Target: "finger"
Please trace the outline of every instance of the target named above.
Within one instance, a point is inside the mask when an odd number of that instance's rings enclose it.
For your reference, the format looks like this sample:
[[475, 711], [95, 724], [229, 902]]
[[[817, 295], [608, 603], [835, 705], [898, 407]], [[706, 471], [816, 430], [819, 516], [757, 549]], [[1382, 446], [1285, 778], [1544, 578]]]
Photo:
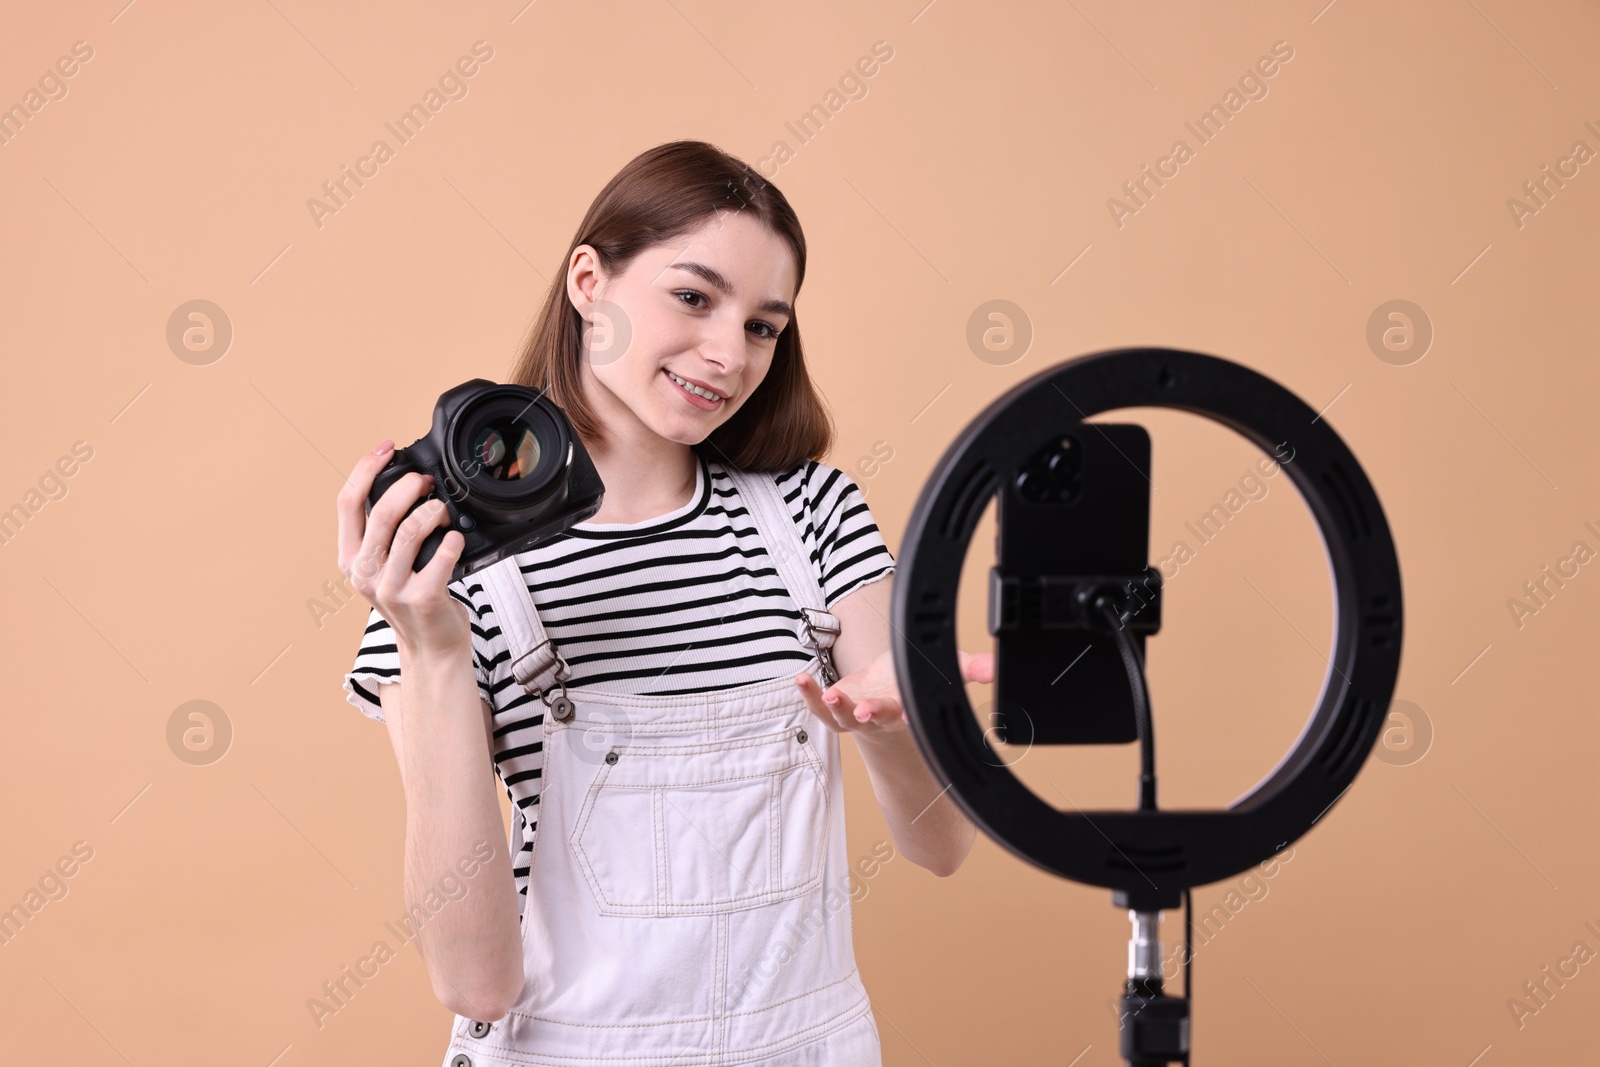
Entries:
[[857, 717], [858, 702], [842, 689], [835, 685], [823, 691], [822, 698], [824, 704], [828, 707], [848, 726], [858, 725], [861, 720]]
[[886, 698], [874, 698], [869, 702], [868, 715], [872, 722], [881, 726], [891, 726], [897, 720], [904, 716], [899, 702]]
[[[422, 583], [424, 588], [443, 588], [449, 585], [451, 575], [464, 550], [465, 536], [453, 528], [446, 532], [433, 556], [425, 566], [417, 574], [416, 580]], [[424, 538], [419, 537], [418, 546]]]
[[448, 522], [448, 513], [442, 501], [435, 499], [424, 503], [400, 523], [396, 531], [379, 586], [380, 596], [392, 597], [412, 579], [414, 563], [423, 541], [436, 527]]
[[830, 729], [837, 731], [842, 730], [842, 725], [837, 723], [831, 712], [821, 700], [821, 690], [814, 679], [807, 673], [802, 672], [793, 677], [808, 709]]
[[960, 662], [963, 680], [989, 684], [994, 681], [994, 652], [974, 653], [960, 652]]
[[338, 517], [337, 556], [340, 568], [348, 577], [352, 563], [360, 551], [366, 524], [364, 502], [378, 473], [391, 461], [394, 444], [392, 440], [387, 440], [376, 449], [364, 455], [357, 463], [337, 496], [336, 505]]
[[900, 716], [900, 705], [898, 700], [887, 696], [855, 697], [836, 684], [822, 691], [822, 702], [834, 715], [845, 730], [874, 730], [895, 728], [895, 722]]
[[885, 697], [874, 697], [861, 701], [856, 707], [855, 716], [861, 723], [861, 728], [867, 730], [890, 730], [899, 728], [904, 719], [903, 710], [897, 700]]
[[803, 672], [794, 677], [809, 710], [830, 729], [836, 732], [842, 732], [850, 727], [821, 698], [822, 691], [813, 677]]
[[399, 524], [413, 504], [428, 492], [432, 484], [430, 476], [410, 471], [384, 492], [367, 517], [358, 563], [369, 588], [382, 581], [385, 561], [392, 551], [392, 544]]

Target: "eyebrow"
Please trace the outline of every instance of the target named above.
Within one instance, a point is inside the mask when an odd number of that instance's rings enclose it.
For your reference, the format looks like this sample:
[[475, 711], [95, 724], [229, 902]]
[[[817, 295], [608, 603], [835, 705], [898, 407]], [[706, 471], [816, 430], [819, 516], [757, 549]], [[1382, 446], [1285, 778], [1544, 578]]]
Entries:
[[[675, 262], [670, 264], [669, 268], [685, 271], [699, 276], [709, 284], [729, 296], [735, 295], [732, 285], [716, 270], [706, 265], [695, 262]], [[758, 305], [760, 310], [786, 315], [791, 319], [795, 316], [792, 306], [783, 300], [770, 299]]]

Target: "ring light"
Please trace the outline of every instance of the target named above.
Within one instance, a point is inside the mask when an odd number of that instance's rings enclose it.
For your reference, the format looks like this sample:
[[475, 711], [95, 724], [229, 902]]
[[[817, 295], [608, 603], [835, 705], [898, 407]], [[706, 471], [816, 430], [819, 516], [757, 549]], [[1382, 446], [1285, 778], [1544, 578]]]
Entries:
[[[1117, 891], [1117, 902], [1139, 912], [1176, 907], [1183, 890], [1241, 873], [1299, 838], [1330, 808], [1351, 783], [1381, 731], [1396, 681], [1402, 637], [1402, 595], [1396, 552], [1382, 507], [1359, 462], [1329, 424], [1293, 393], [1252, 369], [1215, 357], [1174, 349], [1126, 348], [1071, 359], [1019, 384], [986, 408], [950, 446], [934, 469], [912, 510], [893, 595], [894, 659], [911, 733], [922, 754], [969, 818], [1012, 853], [1060, 876]], [[1316, 706], [1292, 750], [1251, 792], [1221, 810], [1058, 811], [1025, 787], [989, 746], [964, 689], [957, 655], [956, 606], [959, 580], [973, 530], [1005, 473], [1017, 469], [1042, 438], [1103, 412], [1124, 407], [1171, 407], [1221, 422], [1266, 452], [1286, 441], [1295, 451], [1286, 469], [1317, 523], [1334, 579], [1334, 645]]]

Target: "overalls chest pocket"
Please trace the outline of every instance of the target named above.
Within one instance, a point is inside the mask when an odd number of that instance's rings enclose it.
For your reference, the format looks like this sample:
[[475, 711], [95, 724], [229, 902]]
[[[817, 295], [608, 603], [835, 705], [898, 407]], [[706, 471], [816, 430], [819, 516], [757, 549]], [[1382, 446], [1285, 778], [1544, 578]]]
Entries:
[[569, 843], [601, 914], [643, 916], [703, 915], [753, 908], [792, 898], [818, 887], [823, 879], [829, 799], [828, 781], [817, 747], [821, 739], [798, 726], [776, 732], [712, 742], [675, 744], [663, 739], [633, 737], [605, 757], [581, 804]]

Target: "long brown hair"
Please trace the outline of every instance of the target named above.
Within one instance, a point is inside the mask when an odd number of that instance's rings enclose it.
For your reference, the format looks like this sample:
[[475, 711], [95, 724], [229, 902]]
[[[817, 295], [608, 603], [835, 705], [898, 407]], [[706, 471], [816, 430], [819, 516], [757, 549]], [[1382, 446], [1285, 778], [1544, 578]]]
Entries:
[[[669, 241], [695, 229], [721, 210], [747, 211], [790, 245], [796, 262], [796, 296], [806, 271], [806, 244], [798, 219], [784, 195], [750, 166], [705, 141], [680, 140], [649, 148], [627, 163], [597, 195], [576, 231], [510, 375], [513, 383], [546, 390], [586, 444], [604, 440], [604, 427], [584, 398], [581, 374], [583, 319], [568, 297], [565, 279], [572, 252], [583, 243], [594, 247], [607, 274], [621, 273], [647, 247]], [[762, 382], [735, 414], [694, 447], [702, 455], [739, 470], [764, 472], [789, 469], [808, 459], [821, 461], [831, 445], [834, 431], [830, 416], [805, 367], [797, 312], [777, 337], [771, 366]]]

